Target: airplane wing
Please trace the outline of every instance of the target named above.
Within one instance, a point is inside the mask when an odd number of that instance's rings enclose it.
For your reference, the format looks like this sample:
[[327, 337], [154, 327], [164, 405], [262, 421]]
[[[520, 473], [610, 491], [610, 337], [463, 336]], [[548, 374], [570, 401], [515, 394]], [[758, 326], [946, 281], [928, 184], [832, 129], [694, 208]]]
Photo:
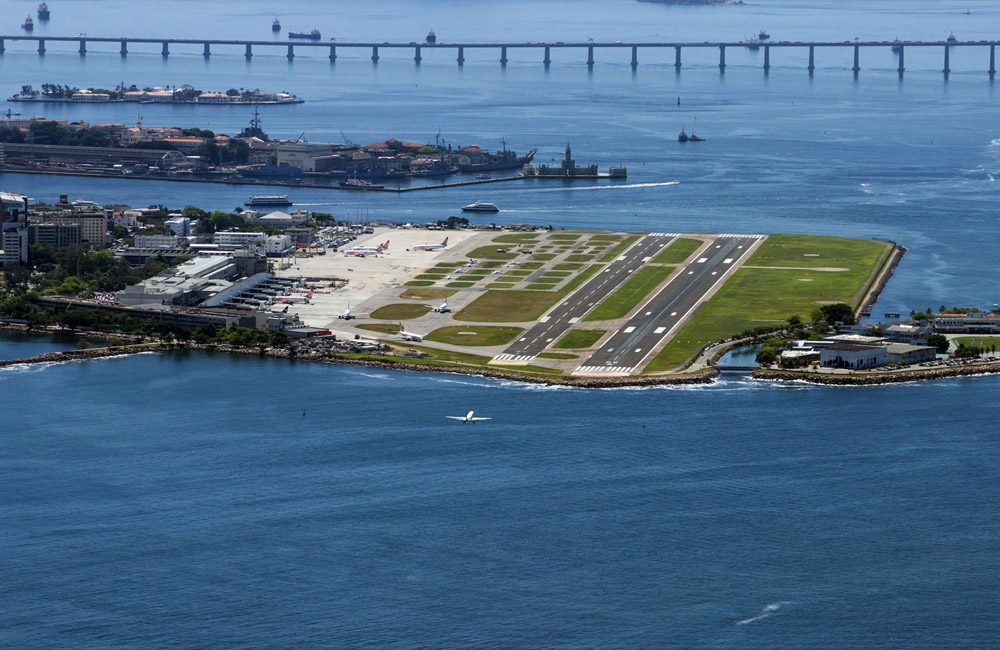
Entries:
[[455, 420], [464, 421], [467, 419], [466, 418], [462, 416], [444, 416], [448, 419], [451, 419]]
[[468, 421], [473, 422], [484, 421], [492, 419], [493, 418], [487, 417], [473, 417], [468, 420]]

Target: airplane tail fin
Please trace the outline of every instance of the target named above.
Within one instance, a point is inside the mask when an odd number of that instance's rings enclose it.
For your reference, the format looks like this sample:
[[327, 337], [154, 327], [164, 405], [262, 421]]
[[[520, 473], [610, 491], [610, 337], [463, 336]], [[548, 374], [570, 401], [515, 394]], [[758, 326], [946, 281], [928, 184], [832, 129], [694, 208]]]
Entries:
[[399, 332], [402, 333], [406, 330], [405, 329], [402, 323], [399, 323]]
[[466, 418], [471, 420], [474, 415], [474, 411], [472, 410], [470, 410], [467, 414]]
[[445, 237], [442, 243], [442, 246], [446, 246], [448, 241], [448, 237]]

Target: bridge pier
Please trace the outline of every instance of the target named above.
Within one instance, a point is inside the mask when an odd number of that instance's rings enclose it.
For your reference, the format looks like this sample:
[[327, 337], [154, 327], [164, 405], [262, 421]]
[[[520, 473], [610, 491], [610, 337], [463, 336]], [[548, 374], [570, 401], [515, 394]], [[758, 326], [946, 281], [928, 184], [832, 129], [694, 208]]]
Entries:
[[44, 55], [46, 51], [45, 43], [44, 39], [39, 39], [38, 44], [38, 54], [40, 55]]
[[253, 57], [252, 46], [251, 44], [247, 43], [245, 46], [245, 55], [244, 55], [247, 60], [249, 60]]
[[766, 45], [764, 47], [764, 61], [763, 68], [766, 74], [770, 70], [770, 46]]
[[588, 46], [588, 54], [587, 63], [588, 67], [592, 67], [594, 64], [594, 46]]
[[128, 52], [127, 40], [123, 39], [120, 42], [120, 55], [123, 57], [127, 56]]
[[545, 46], [544, 50], [544, 54], [543, 63], [545, 66], [549, 66], [551, 62], [550, 51], [550, 46]]
[[422, 60], [421, 46], [416, 46], [414, 52], [414, 60], [416, 64], [420, 64]]
[[161, 51], [161, 56], [166, 59], [169, 55], [169, 44], [166, 40], [162, 42]]
[[904, 46], [900, 45], [899, 50], [899, 55], [898, 74], [902, 77], [904, 73], [905, 69], [905, 56], [904, 54], [905, 50]]
[[5, 52], [5, 44], [4, 39], [0, 38], [0, 54], [4, 54]]
[[944, 52], [944, 63], [943, 72], [946, 77], [950, 74], [950, 56], [949, 47], [945, 45]]
[[85, 56], [87, 52], [87, 48], [86, 41], [82, 38], [79, 42], [79, 55], [81, 56]]
[[286, 57], [289, 61], [293, 60], [295, 56], [294, 51], [294, 47], [291, 43], [287, 47], [287, 52]]
[[336, 51], [336, 46], [332, 45], [331, 44], [329, 51], [329, 59], [331, 63], [336, 61], [337, 56]]
[[852, 70], [856, 75], [860, 70], [859, 60], [860, 56], [860, 46], [854, 45], [853, 53], [854, 57]]
[[719, 46], [719, 66], [720, 72], [725, 70], [726, 65], [725, 56], [725, 46]]
[[675, 46], [675, 60], [674, 65], [677, 70], [680, 70], [682, 64], [681, 61], [681, 46]]
[[507, 47], [502, 45], [501, 50], [501, 55], [500, 62], [502, 66], [506, 66], [508, 62], [507, 51]]
[[631, 67], [635, 69], [638, 65], [637, 50], [639, 49], [635, 46], [633, 46], [631, 52]]
[[458, 50], [457, 62], [459, 66], [463, 66], [465, 61], [464, 52], [464, 47], [460, 46], [459, 45]]
[[210, 43], [206, 42], [203, 45], [203, 57], [207, 59], [211, 56], [211, 50]]
[[[995, 76], [996, 72], [995, 57], [995, 45], [990, 45], [990, 57], [989, 74], [991, 78]], [[0, 41], [0, 54], [3, 50], [2, 41]]]
[[809, 57], [808, 70], [811, 75], [814, 72], [815, 68], [814, 50], [814, 46], [810, 45], [809, 48]]
[[378, 46], [373, 46], [372, 48], [372, 52], [371, 59], [373, 63], [377, 63], [379, 59], [379, 57]]

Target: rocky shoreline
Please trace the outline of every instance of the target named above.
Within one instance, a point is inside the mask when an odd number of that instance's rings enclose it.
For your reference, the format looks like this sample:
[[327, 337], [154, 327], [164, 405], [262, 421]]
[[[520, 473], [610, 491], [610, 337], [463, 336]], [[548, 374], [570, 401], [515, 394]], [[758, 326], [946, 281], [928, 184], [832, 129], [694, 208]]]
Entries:
[[784, 381], [800, 381], [823, 385], [850, 386], [866, 386], [973, 376], [1000, 373], [1000, 361], [993, 361], [956, 366], [950, 366], [886, 372], [856, 371], [849, 373], [821, 373], [809, 371], [795, 370], [760, 369], [753, 371], [750, 376], [756, 379]]

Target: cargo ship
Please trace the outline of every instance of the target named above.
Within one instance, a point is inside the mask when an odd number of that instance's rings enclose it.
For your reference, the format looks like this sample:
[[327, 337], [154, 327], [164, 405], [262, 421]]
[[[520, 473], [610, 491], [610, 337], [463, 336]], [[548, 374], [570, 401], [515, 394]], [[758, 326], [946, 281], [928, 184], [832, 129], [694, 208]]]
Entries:
[[462, 150], [464, 157], [468, 159], [468, 163], [460, 160], [458, 164], [459, 170], [464, 173], [475, 173], [513, 169], [518, 169], [531, 162], [537, 153], [537, 149], [531, 149], [525, 156], [517, 156], [516, 152], [506, 149], [506, 142], [502, 140], [503, 148], [500, 152], [491, 154], [479, 151], [477, 146], [474, 150]]
[[310, 33], [288, 32], [288, 38], [293, 39], [320, 40], [321, 34], [318, 29], [313, 29]]
[[264, 195], [260, 196], [250, 196], [243, 204], [249, 207], [264, 206], [290, 206], [294, 204], [287, 195]]
[[34, 22], [29, 15], [21, 26], [24, 31], [30, 32], [33, 31]]

